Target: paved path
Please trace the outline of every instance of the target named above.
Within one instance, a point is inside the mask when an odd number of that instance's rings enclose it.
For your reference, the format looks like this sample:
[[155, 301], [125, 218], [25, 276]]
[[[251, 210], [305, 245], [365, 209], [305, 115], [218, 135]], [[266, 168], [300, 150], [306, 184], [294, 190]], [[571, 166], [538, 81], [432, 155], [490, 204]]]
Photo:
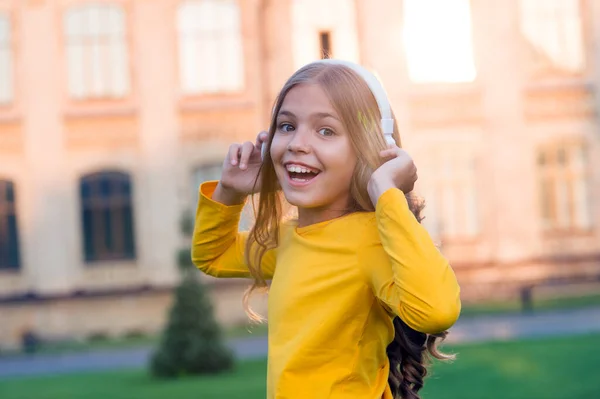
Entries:
[[[147, 365], [154, 348], [142, 347], [133, 349], [97, 350], [86, 352], [78, 352], [59, 354], [45, 354], [30, 356], [24, 356], [0, 358], [0, 379], [21, 376], [47, 374], [59, 374], [73, 372], [100, 370], [107, 370], [123, 368], [139, 368]], [[229, 345], [238, 357], [244, 359], [265, 357], [267, 350], [267, 342], [266, 337], [253, 337], [230, 341]]]
[[[452, 329], [448, 342], [476, 342], [494, 340], [508, 340], [516, 338], [580, 334], [600, 332], [600, 307], [576, 310], [549, 312], [527, 315], [514, 314], [510, 315], [486, 316], [461, 319]], [[151, 348], [124, 349], [62, 354], [28, 356], [9, 358], [0, 358], [0, 379], [31, 375], [54, 374], [98, 370], [106, 370], [122, 368], [139, 368], [145, 366], [151, 353]], [[230, 341], [229, 345], [240, 359], [263, 358], [267, 352], [267, 337], [249, 337]]]
[[510, 340], [518, 338], [553, 336], [581, 334], [600, 332], [600, 307], [584, 308], [586, 309], [544, 312], [529, 314], [519, 314], [488, 316], [482, 316], [460, 320], [456, 323], [448, 337], [448, 342], [476, 342], [498, 340]]

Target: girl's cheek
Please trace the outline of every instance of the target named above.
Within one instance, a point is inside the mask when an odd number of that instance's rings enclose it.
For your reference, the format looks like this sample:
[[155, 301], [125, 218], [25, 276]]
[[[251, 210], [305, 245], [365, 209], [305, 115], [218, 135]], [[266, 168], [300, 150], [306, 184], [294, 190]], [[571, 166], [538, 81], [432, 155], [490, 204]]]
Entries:
[[281, 145], [281, 140], [277, 137], [277, 133], [275, 133], [275, 135], [272, 140], [270, 148], [271, 158], [275, 161], [276, 161], [281, 157], [281, 153], [280, 149]]

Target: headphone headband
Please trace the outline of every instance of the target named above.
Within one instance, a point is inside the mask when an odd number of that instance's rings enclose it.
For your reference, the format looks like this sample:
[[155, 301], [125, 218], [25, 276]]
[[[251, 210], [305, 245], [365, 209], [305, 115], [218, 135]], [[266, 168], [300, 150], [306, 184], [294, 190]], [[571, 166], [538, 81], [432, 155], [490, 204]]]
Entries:
[[385, 139], [388, 144], [396, 145], [395, 141], [392, 135], [393, 133], [394, 121], [392, 117], [391, 107], [387, 95], [383, 86], [379, 80], [371, 71], [360, 65], [349, 61], [334, 59], [325, 59], [314, 62], [317, 63], [340, 65], [344, 66], [352, 70], [360, 76], [367, 84], [376, 99], [381, 116], [381, 126]]

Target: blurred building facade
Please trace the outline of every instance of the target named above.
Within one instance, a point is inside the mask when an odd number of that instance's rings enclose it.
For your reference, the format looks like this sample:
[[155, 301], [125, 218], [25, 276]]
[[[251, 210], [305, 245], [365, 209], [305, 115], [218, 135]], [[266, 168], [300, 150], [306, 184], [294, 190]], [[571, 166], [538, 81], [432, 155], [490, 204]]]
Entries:
[[[0, 345], [13, 345], [26, 328], [50, 337], [159, 330], [170, 302], [170, 289], [177, 281], [176, 251], [187, 243], [179, 230], [183, 213], [194, 209], [199, 182], [219, 177], [220, 165], [231, 141], [250, 140], [267, 125], [271, 106], [280, 87], [297, 68], [325, 54], [362, 63], [376, 71], [385, 84], [397, 116], [405, 148], [413, 155], [419, 168], [419, 193], [427, 199], [426, 225], [456, 269], [466, 301], [511, 294], [522, 283], [552, 276], [598, 276], [600, 265], [600, 0], [206, 0], [1, 0], [0, 5]], [[245, 321], [240, 299], [247, 281], [210, 282], [219, 319], [230, 324]], [[263, 300], [257, 305], [264, 314]]]

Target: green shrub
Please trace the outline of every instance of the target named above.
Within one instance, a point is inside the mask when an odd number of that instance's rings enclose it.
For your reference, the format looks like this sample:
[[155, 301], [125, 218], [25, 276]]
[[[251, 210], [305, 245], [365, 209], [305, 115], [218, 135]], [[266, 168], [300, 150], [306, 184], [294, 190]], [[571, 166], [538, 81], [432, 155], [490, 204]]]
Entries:
[[220, 326], [215, 319], [211, 302], [206, 292], [206, 288], [197, 278], [198, 271], [190, 263], [188, 249], [186, 258], [181, 251], [178, 256], [182, 274], [182, 281], [175, 291], [175, 300], [172, 308], [158, 348], [151, 358], [150, 367], [151, 373], [157, 377], [169, 378], [192, 374], [216, 373], [231, 369], [234, 363], [233, 353], [225, 346]]

